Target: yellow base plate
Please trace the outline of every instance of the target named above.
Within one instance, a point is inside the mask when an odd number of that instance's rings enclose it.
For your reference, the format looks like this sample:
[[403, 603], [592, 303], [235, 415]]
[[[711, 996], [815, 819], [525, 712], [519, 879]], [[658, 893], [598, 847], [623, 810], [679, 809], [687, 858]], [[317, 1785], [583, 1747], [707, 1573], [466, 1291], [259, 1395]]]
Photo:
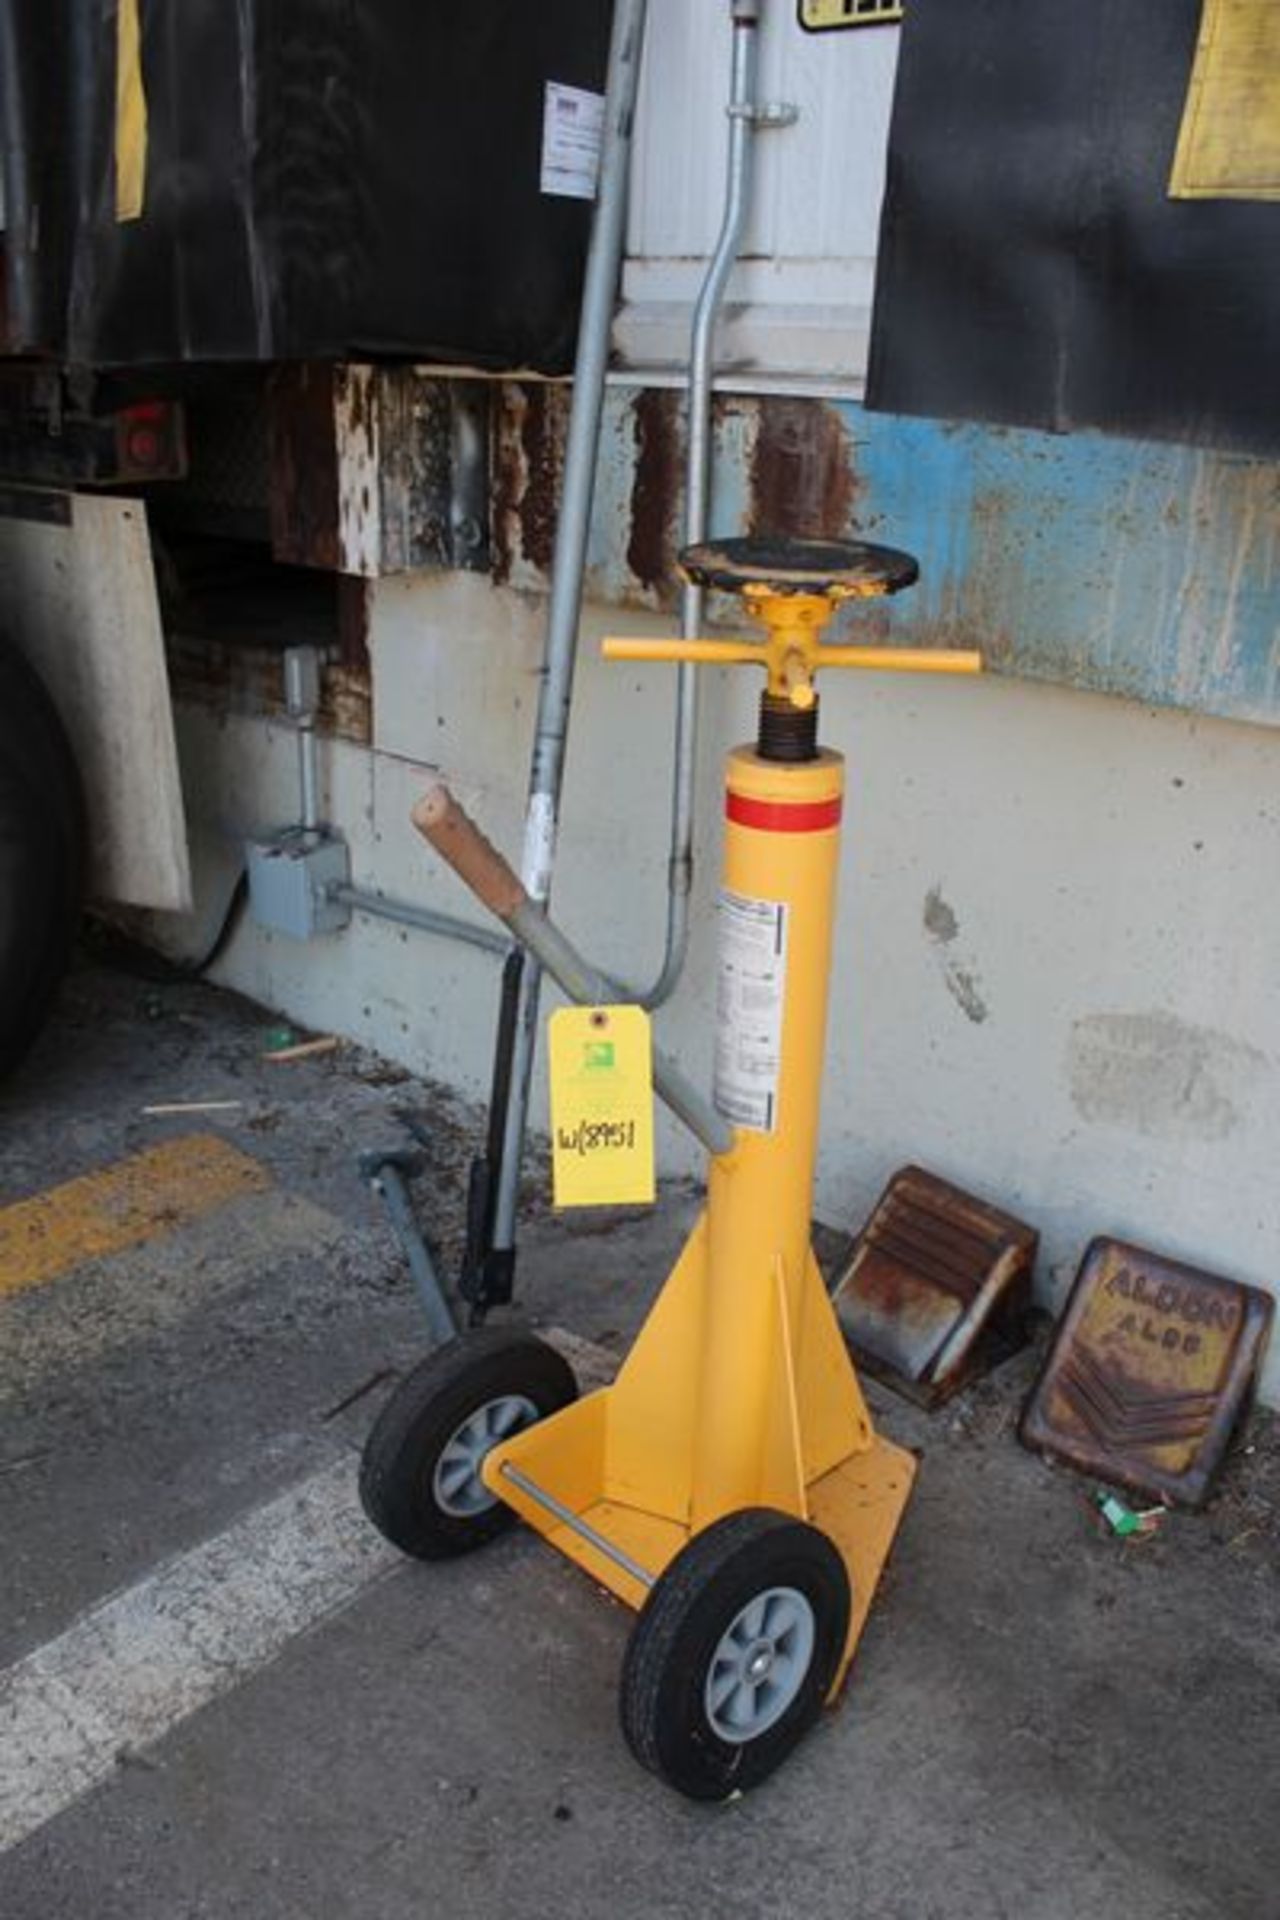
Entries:
[[[692, 1536], [688, 1525], [605, 1496], [591, 1472], [591, 1462], [601, 1460], [610, 1389], [606, 1387], [518, 1436], [500, 1449], [503, 1458], [656, 1580]], [[833, 1698], [843, 1683], [913, 1486], [917, 1465], [913, 1454], [876, 1435], [868, 1447], [826, 1472], [805, 1490], [808, 1519], [831, 1539], [847, 1565], [853, 1600], [847, 1644], [832, 1690]], [[635, 1610], [643, 1605], [649, 1588], [498, 1472], [489, 1481], [525, 1522], [593, 1579]]]
[[832, 1698], [840, 1691], [863, 1630], [914, 1483], [918, 1463], [911, 1453], [876, 1435], [870, 1450], [854, 1457], [834, 1469], [809, 1488], [810, 1519], [838, 1547], [849, 1573], [853, 1602], [845, 1652], [832, 1689]]
[[[484, 1484], [561, 1552], [628, 1605], [639, 1609], [651, 1587], [693, 1535], [732, 1511], [765, 1506], [812, 1522], [830, 1538], [847, 1564], [853, 1598], [849, 1637], [833, 1691], [844, 1677], [914, 1481], [915, 1458], [875, 1434], [812, 1251], [790, 1276], [761, 1231], [762, 1255], [753, 1266], [744, 1258], [732, 1289], [713, 1284], [706, 1215], [697, 1224], [615, 1381], [495, 1446], [482, 1465]], [[724, 1364], [717, 1338], [731, 1345], [734, 1365]], [[719, 1396], [708, 1400], [708, 1380]]]

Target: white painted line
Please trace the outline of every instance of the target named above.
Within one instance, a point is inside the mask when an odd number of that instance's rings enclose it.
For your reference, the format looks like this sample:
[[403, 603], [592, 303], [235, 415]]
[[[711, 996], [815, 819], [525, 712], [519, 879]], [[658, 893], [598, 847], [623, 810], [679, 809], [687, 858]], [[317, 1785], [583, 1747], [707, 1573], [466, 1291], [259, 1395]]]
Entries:
[[[158, 1740], [184, 1719], [279, 1655], [295, 1637], [350, 1603], [375, 1579], [404, 1561], [376, 1532], [358, 1504], [355, 1456], [345, 1454], [213, 1538], [157, 1567], [148, 1577], [92, 1608], [63, 1633], [0, 1673], [0, 1853], [17, 1844], [114, 1773], [120, 1758]], [[559, 1328], [546, 1335], [570, 1359], [584, 1391], [606, 1383], [616, 1370], [616, 1355]]]
[[140, 1110], [144, 1116], [153, 1117], [233, 1111], [242, 1108], [245, 1103], [241, 1100], [208, 1100], [173, 1102], [146, 1105]]
[[372, 1580], [403, 1560], [371, 1527], [358, 1505], [355, 1459], [346, 1455], [204, 1543], [158, 1567], [150, 1576], [90, 1610], [62, 1634], [0, 1674], [0, 1852], [15, 1845], [115, 1771], [119, 1756], [158, 1740], [176, 1724], [277, 1656], [296, 1636], [352, 1601]]

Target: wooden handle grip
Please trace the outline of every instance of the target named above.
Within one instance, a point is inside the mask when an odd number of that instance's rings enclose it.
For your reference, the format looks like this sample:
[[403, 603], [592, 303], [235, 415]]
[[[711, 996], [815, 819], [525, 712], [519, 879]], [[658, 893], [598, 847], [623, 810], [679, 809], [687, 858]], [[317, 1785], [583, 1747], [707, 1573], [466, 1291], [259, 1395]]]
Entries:
[[421, 797], [412, 810], [411, 818], [415, 827], [487, 908], [506, 922], [527, 899], [524, 886], [503, 857], [491, 844], [444, 784], [437, 784]]

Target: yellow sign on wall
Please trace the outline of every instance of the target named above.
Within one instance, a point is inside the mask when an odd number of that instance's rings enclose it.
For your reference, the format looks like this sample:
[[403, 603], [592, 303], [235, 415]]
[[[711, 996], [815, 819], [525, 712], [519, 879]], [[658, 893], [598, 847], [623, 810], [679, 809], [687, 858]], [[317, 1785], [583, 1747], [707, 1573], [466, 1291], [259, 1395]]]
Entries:
[[1206, 0], [1169, 192], [1175, 198], [1280, 199], [1280, 0]]
[[904, 11], [902, 0], [798, 0], [798, 23], [808, 31], [817, 32], [894, 23], [902, 20]]
[[117, 15], [116, 152], [116, 217], [120, 222], [138, 219], [143, 211], [148, 127], [147, 106], [143, 84], [138, 0], [119, 0]]
[[648, 1015], [636, 1005], [558, 1009], [549, 1022], [549, 1043], [554, 1205], [562, 1207], [652, 1202], [655, 1196], [651, 1033]]

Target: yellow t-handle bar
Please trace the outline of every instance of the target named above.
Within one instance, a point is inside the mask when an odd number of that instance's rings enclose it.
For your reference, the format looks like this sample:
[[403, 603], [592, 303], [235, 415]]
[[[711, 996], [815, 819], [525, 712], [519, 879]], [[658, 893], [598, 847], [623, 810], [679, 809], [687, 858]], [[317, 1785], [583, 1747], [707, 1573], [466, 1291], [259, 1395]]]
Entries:
[[841, 599], [851, 597], [846, 591], [780, 591], [760, 582], [749, 582], [743, 591], [752, 617], [766, 629], [762, 643], [676, 638], [652, 640], [612, 637], [602, 643], [606, 659], [717, 664], [757, 664], [766, 668], [770, 693], [805, 711], [815, 704], [814, 674], [823, 667], [840, 667], [897, 672], [970, 674], [981, 671], [982, 657], [977, 651], [821, 644], [821, 636]]
[[606, 638], [602, 648], [605, 657], [614, 660], [761, 665], [767, 670], [769, 692], [800, 710], [811, 710], [815, 703], [814, 676], [819, 669], [830, 666], [872, 670], [936, 674], [973, 674], [982, 670], [982, 656], [974, 650], [914, 649], [868, 646], [821, 645], [818, 639], [819, 625], [767, 619], [768, 636], [763, 644], [705, 639], [642, 640], [623, 637]]
[[[808, 653], [814, 668], [837, 667], [916, 673], [976, 674], [982, 671], [982, 654], [973, 650], [830, 645], [816, 644]], [[719, 665], [744, 664], [771, 666], [769, 644], [701, 639], [649, 640], [623, 636], [604, 639], [601, 653], [608, 659], [625, 661], [684, 662]]]

